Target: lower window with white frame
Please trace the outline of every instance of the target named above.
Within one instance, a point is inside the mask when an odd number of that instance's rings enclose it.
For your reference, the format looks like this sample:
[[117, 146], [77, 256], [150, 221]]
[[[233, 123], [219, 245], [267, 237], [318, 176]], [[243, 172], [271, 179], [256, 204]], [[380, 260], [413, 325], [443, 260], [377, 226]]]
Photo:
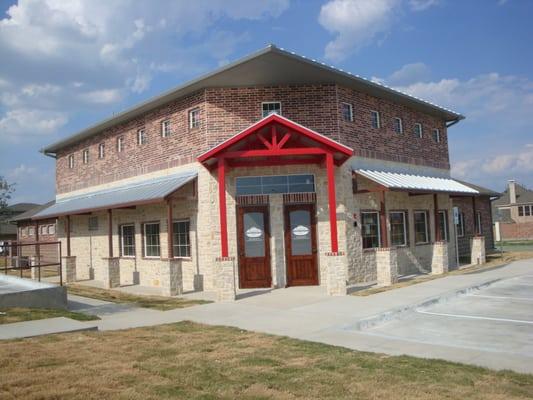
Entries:
[[160, 225], [157, 221], [153, 223], [145, 223], [143, 226], [144, 253], [144, 257], [160, 257]]
[[178, 220], [173, 222], [173, 253], [174, 257], [191, 257], [190, 234], [189, 235], [190, 227], [190, 220]]
[[134, 224], [125, 224], [120, 226], [120, 235], [121, 257], [135, 257], [135, 231]]
[[428, 211], [415, 211], [414, 214], [415, 241], [415, 244], [424, 244], [429, 242], [428, 218]]
[[390, 226], [391, 244], [394, 246], [407, 246], [407, 238], [406, 215], [406, 211], [391, 211], [389, 214]]
[[362, 244], [364, 249], [374, 248], [378, 248], [380, 245], [380, 237], [379, 216], [379, 212], [362, 212], [361, 215]]

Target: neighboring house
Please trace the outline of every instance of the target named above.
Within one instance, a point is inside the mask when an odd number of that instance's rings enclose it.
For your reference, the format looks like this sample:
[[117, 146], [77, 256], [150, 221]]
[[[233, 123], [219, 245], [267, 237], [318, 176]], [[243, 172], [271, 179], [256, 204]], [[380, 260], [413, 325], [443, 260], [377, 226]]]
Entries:
[[10, 220], [15, 217], [38, 205], [33, 203], [18, 203], [5, 207], [0, 213], [0, 255], [5, 253], [6, 248], [5, 243], [17, 240], [17, 228], [15, 224], [10, 223]]
[[500, 198], [496, 199], [492, 202], [493, 213], [495, 217], [496, 224], [495, 231], [496, 236], [501, 235], [501, 240], [533, 240], [533, 191], [517, 183], [513, 180], [509, 180], [507, 189], [503, 193]]
[[[482, 232], [471, 240], [479, 253], [486, 233], [486, 248], [492, 248], [489, 196], [476, 188], [450, 178], [447, 128], [465, 118], [460, 114], [284, 50], [271, 46], [114, 116], [43, 149], [44, 153], [56, 159], [56, 203], [34, 215], [33, 220], [58, 218], [57, 234], [67, 257], [64, 265], [76, 272], [76, 279], [94, 279], [108, 286], [132, 284], [160, 287], [165, 294], [195, 290], [218, 291], [219, 299], [234, 298], [233, 284], [241, 288], [323, 285], [330, 294], [346, 294], [346, 285], [361, 282], [391, 283], [398, 275], [424, 271], [441, 272], [454, 265], [456, 256], [452, 209], [455, 202], [465, 206], [464, 232]], [[465, 217], [471, 211], [476, 218]]]
[[53, 205], [56, 201], [50, 201], [48, 203], [34, 207], [29, 210], [10, 219], [11, 224], [16, 224], [17, 238], [17, 243], [26, 244], [38, 242], [43, 244], [37, 246], [21, 246], [19, 254], [23, 256], [32, 256], [39, 255], [41, 263], [54, 262], [58, 260], [59, 253], [57, 245], [52, 244], [52, 242], [57, 242], [56, 225], [56, 219], [54, 218], [36, 220], [32, 220], [32, 217], [39, 212]]

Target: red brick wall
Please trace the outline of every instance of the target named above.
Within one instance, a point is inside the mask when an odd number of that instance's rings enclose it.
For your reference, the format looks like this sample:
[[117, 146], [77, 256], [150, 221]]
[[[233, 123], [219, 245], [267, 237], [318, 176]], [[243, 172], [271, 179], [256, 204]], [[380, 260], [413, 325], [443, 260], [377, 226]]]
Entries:
[[516, 239], [525, 240], [533, 240], [533, 222], [524, 222], [522, 223], [501, 223], [500, 226], [501, 232], [501, 236], [503, 240], [518, 240]]

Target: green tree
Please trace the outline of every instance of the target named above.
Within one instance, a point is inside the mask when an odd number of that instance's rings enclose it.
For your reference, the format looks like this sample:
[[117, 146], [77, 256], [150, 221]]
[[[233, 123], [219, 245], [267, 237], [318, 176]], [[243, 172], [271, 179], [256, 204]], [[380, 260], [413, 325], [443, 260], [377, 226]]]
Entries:
[[11, 198], [11, 194], [14, 192], [15, 188], [14, 189], [15, 185], [14, 183], [9, 183], [4, 177], [0, 175], [0, 213], [3, 213], [4, 209], [8, 206], [8, 202]]

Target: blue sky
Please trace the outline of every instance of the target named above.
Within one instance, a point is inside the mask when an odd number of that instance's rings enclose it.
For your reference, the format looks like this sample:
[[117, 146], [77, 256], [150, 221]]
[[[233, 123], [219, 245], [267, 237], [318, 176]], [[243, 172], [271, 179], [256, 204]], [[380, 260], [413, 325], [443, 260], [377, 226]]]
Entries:
[[533, 60], [531, 46], [533, 35], [533, 2], [526, 0], [325, 0], [318, 1], [290, 0], [199, 0], [193, 1], [91, 0], [84, 1], [28, 0], [16, 2], [0, 0], [0, 175], [17, 184], [13, 202], [24, 201], [44, 202], [54, 197], [54, 160], [39, 153], [40, 148], [117, 112], [219, 66], [248, 54], [271, 43], [403, 90], [465, 114], [467, 119], [449, 130], [453, 176], [502, 191], [508, 178], [513, 178], [533, 188]]

